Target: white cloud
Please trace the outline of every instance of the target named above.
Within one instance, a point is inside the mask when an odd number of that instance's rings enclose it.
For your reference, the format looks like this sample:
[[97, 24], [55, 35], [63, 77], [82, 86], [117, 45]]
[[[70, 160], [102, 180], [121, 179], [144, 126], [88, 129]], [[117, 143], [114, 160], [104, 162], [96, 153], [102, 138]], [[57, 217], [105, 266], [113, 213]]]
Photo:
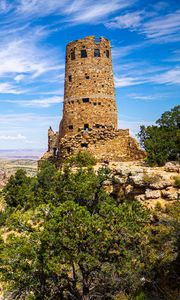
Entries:
[[[157, 43], [168, 42], [179, 41], [180, 39], [179, 35], [180, 25], [180, 10], [175, 11], [175, 12], [158, 16], [154, 6], [154, 11], [135, 11], [126, 13], [116, 17], [106, 23], [106, 26], [110, 28], [118, 28], [122, 29], [124, 28], [135, 31], [146, 36], [149, 39]], [[160, 2], [159, 5], [163, 5]]]
[[13, 79], [17, 82], [19, 82], [23, 80], [26, 76], [22, 74], [20, 74], [18, 75]]
[[156, 3], [152, 5], [153, 9], [156, 9], [154, 10], [162, 12], [162, 10], [163, 10], [169, 6], [170, 4], [170, 3], [162, 1], [158, 1], [160, 2], [156, 2]]
[[[30, 143], [32, 148], [47, 148], [47, 130], [51, 124], [54, 129], [58, 129], [59, 124], [61, 117], [59, 113], [59, 116], [54, 116], [29, 113], [24, 113], [14, 114], [11, 113], [7, 114], [0, 114], [0, 137], [13, 137], [12, 139], [0, 139], [0, 149], [7, 149], [28, 148]], [[27, 137], [25, 139], [21, 137], [21, 136]], [[18, 138], [20, 139], [14, 139], [14, 137]]]
[[124, 87], [136, 85], [143, 84], [145, 81], [142, 79], [134, 77], [127, 77], [123, 76], [125, 77], [121, 76], [123, 77], [115, 77], [115, 85], [117, 88], [120, 87]]
[[146, 64], [140, 66], [135, 64], [130, 64], [130, 66], [126, 65], [124, 69], [122, 64], [121, 67], [121, 75], [118, 75], [118, 72], [116, 72], [115, 79], [115, 85], [117, 88], [122, 87], [145, 84], [156, 84], [175, 85], [179, 85], [180, 83], [180, 68], [177, 67], [173, 68], [161, 67], [148, 65]]
[[98, 1], [95, 5], [94, 1], [89, 1], [88, 6], [86, 1], [81, 1], [84, 2], [82, 6], [76, 11], [74, 15], [71, 16], [72, 20], [72, 22], [77, 23], [84, 23], [98, 21], [106, 17], [116, 11], [120, 9], [122, 9], [131, 5], [135, 1], [123, 1], [125, 0], [117, 1], [116, 0], [112, 2], [106, 1]]
[[0, 94], [20, 94], [24, 92], [25, 91], [9, 83], [0, 83]]
[[176, 12], [151, 19], [145, 23], [141, 29], [141, 33], [145, 34], [149, 39], [157, 38], [155, 39], [169, 36], [173, 38], [174, 36], [178, 34], [179, 36], [180, 24], [180, 10], [176, 11]]
[[20, 134], [15, 135], [17, 136], [12, 136], [6, 135], [8, 136], [4, 135], [0, 135], [0, 140], [26, 140], [27, 139], [24, 135]]
[[156, 76], [151, 79], [153, 81], [151, 82], [162, 84], [180, 84], [180, 68], [178, 68], [169, 70], [168, 71], [161, 74], [156, 75]]
[[0, 76], [4, 76], [10, 74], [18, 74], [14, 77], [17, 82], [20, 78], [18, 75], [21, 75], [21, 80], [22, 79], [29, 75], [33, 78], [37, 77], [44, 73], [54, 70], [56, 70], [64, 68], [64, 64], [60, 65], [58, 61], [55, 57], [56, 57], [52, 50], [46, 50], [38, 46], [36, 40], [25, 38], [20, 38], [9, 41], [0, 41], [0, 62], [1, 60], [0, 69]]
[[63, 97], [61, 96], [55, 96], [53, 97], [45, 98], [41, 99], [23, 100], [6, 100], [6, 102], [15, 103], [21, 106], [26, 107], [30, 107], [43, 108], [47, 108], [53, 105], [62, 103], [63, 101]]
[[[67, 24], [69, 27], [75, 24], [104, 21], [108, 16], [117, 11], [131, 6], [138, 0], [115, 0], [111, 2], [107, 0], [99, 0], [97, 3], [93, 0], [85, 1], [87, 0], [46, 0], [48, 1], [40, 0], [15, 0], [11, 6], [11, 22], [17, 24], [21, 19], [21, 23], [27, 21], [31, 22], [32, 20], [49, 16], [53, 15], [60, 16], [59, 21], [59, 24]], [[7, 18], [6, 25], [10, 25], [10, 22]], [[56, 20], [55, 24], [58, 24], [58, 21]]]
[[134, 11], [136, 12], [127, 13], [114, 18], [114, 19], [106, 24], [107, 27], [111, 28], [115, 27], [116, 28], [128, 28], [133, 29], [139, 27], [143, 19], [143, 11]]
[[132, 99], [139, 100], [150, 101], [156, 99], [158, 99], [156, 98], [160, 96], [158, 96], [154, 97], [156, 96], [146, 95], [142, 95], [134, 93], [130, 93], [132, 94], [128, 94], [128, 98], [129, 97]]
[[10, 10], [12, 6], [8, 3], [7, 2], [6, 0], [1, 0], [0, 3], [0, 14], [2, 14], [6, 13]]

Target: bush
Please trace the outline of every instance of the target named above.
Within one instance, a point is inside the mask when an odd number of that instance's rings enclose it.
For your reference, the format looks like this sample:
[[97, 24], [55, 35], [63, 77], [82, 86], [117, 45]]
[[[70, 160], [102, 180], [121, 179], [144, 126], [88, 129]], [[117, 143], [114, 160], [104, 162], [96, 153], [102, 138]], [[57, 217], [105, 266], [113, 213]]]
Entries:
[[160, 166], [165, 164], [166, 162], [171, 160], [174, 161], [179, 159], [180, 137], [179, 139], [180, 133], [180, 117], [179, 119], [180, 111], [180, 106], [176, 106], [170, 111], [163, 113], [160, 119], [156, 121], [156, 125], [150, 126], [144, 127], [146, 126], [141, 126], [138, 136], [139, 137], [141, 146], [146, 150], [147, 154], [146, 161], [151, 165], [156, 165]]
[[92, 166], [96, 164], [96, 160], [92, 155], [92, 154], [87, 151], [82, 151], [84, 152], [79, 152], [78, 154], [73, 156], [69, 158], [66, 162], [72, 166], [81, 167], [85, 167]]

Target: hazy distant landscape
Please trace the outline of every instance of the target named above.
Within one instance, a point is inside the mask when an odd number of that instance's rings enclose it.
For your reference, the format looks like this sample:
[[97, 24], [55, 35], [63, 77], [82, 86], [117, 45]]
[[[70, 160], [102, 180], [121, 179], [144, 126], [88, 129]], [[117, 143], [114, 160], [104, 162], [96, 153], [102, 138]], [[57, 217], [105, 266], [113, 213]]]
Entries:
[[15, 174], [18, 169], [22, 169], [26, 171], [27, 175], [32, 176], [36, 175], [37, 171], [37, 161], [41, 156], [44, 150], [40, 149], [36, 150], [25, 150], [23, 149], [19, 150], [13, 149], [15, 150], [0, 150], [0, 188], [2, 188], [7, 182], [10, 176]]
[[38, 160], [45, 151], [44, 149], [11, 149], [13, 150], [7, 149], [2, 149], [4, 150], [0, 150], [0, 159], [23, 159]]
[[32, 176], [36, 175], [37, 171], [37, 161], [34, 159], [13, 159], [7, 158], [9, 159], [1, 158], [0, 159], [0, 189], [6, 184], [11, 175], [14, 175], [18, 169], [22, 169], [26, 171], [27, 175]]

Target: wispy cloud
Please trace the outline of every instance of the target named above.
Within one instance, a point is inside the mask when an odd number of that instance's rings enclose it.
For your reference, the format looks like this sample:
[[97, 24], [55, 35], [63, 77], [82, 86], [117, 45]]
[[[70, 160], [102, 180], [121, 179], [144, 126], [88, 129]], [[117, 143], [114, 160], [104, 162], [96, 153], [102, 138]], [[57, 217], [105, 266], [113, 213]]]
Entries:
[[176, 68], [174, 69], [168, 70], [168, 71], [161, 74], [156, 75], [155, 77], [151, 78], [152, 82], [162, 84], [180, 84], [180, 68]]
[[[120, 70], [118, 68], [116, 69], [115, 78], [115, 84], [117, 88], [137, 85], [148, 84], [152, 84], [173, 85], [179, 85], [180, 83], [180, 68], [177, 66], [169, 66], [167, 65], [162, 67], [162, 66], [151, 65], [151, 64], [144, 61], [143, 60], [140, 64], [138, 63], [132, 63], [122, 64]], [[118, 74], [121, 73], [120, 75]]]
[[151, 19], [146, 22], [145, 23], [140, 31], [144, 34], [149, 38], [152, 39], [156, 38], [170, 37], [174, 38], [176, 37], [178, 38], [180, 27], [180, 10], [177, 11], [163, 16], [162, 16]]
[[172, 13], [168, 13], [163, 15], [157, 16], [157, 11], [148, 11], [142, 10], [144, 11], [136, 11], [130, 12], [117, 16], [106, 23], [107, 28], [113, 28], [128, 29], [132, 31], [138, 31], [136, 32], [145, 36], [150, 40], [155, 41], [158, 43], [164, 42], [177, 41], [180, 39], [179, 35], [180, 25], [180, 9]]
[[54, 116], [29, 113], [14, 113], [4, 114], [0, 113], [0, 149], [10, 149], [25, 148], [29, 147], [29, 143], [31, 146], [31, 148], [45, 147], [46, 149], [47, 145], [46, 139], [47, 137], [47, 129], [51, 124], [55, 128], [57, 128], [61, 117], [60, 115]]
[[52, 105], [59, 104], [63, 102], [63, 97], [61, 96], [55, 96], [53, 97], [45, 98], [41, 99], [23, 100], [6, 100], [5, 102], [13, 103], [14, 104], [18, 104], [19, 106], [26, 107], [44, 108], [48, 108], [52, 106]]
[[136, 85], [143, 84], [145, 82], [146, 82], [142, 77], [142, 79], [138, 77], [130, 77], [126, 76], [118, 77], [116, 75], [115, 80], [115, 85], [117, 88], [120, 87], [124, 87]]
[[[87, 5], [87, 1], [81, 1], [81, 6], [79, 6], [79, 9], [75, 11], [73, 15], [71, 15], [72, 21], [74, 23], [78, 23], [96, 22], [101, 20], [110, 15], [116, 11], [123, 9], [132, 5], [135, 1], [131, 0], [127, 1], [121, 0], [116, 0], [112, 2], [106, 0], [104, 1], [99, 1], [95, 4], [94, 1], [89, 1]], [[72, 13], [71, 10], [70, 13]]]
[[[33, 18], [41, 18], [52, 15], [58, 16], [62, 17], [59, 19], [60, 23], [69, 23], [69, 25], [77, 24], [82, 23], [87, 23], [93, 21], [98, 21], [103, 19], [110, 15], [116, 11], [129, 7], [137, 0], [131, 0], [127, 1], [123, 0], [115, 0], [111, 3], [107, 0], [99, 0], [97, 3], [92, 0], [87, 1], [85, 0], [73, 0], [75, 1], [67, 0], [53, 0], [49, 1], [39, 0], [18, 0], [20, 1], [15, 0], [13, 5], [11, 5], [11, 20], [16, 22], [19, 17], [21, 21], [25, 20], [30, 20]], [[10, 6], [10, 1], [5, 2], [5, 0], [3, 0], [4, 4], [2, 5], [4, 8]]]
[[[10, 74], [17, 74], [14, 77], [16, 81], [22, 80], [29, 75], [34, 78], [42, 74], [50, 71], [64, 68], [64, 64], [60, 65], [55, 55], [52, 50], [46, 50], [42, 48], [37, 45], [35, 40], [32, 37], [29, 44], [28, 38], [20, 38], [9, 41], [0, 41], [0, 62], [1, 60], [0, 69], [0, 76], [4, 76], [4, 75], [8, 76]], [[18, 74], [22, 77], [17, 77]]]
[[10, 83], [4, 82], [5, 83], [0, 83], [0, 94], [20, 94], [25, 92], [25, 90], [21, 89], [21, 88], [14, 85]]
[[133, 30], [140, 26], [141, 23], [144, 17], [143, 16], [144, 12], [142, 11], [137, 11], [133, 12], [130, 12], [116, 17], [105, 25], [110, 28], [119, 28], [123, 29], [128, 28]]
[[158, 99], [156, 98], [160, 96], [155, 96], [157, 97], [150, 95], [144, 95], [133, 93], [129, 94], [127, 96], [132, 99], [138, 100], [149, 101], [156, 99]]
[[26, 140], [27, 138], [23, 135], [19, 133], [20, 134], [14, 135], [16, 136], [4, 135], [0, 135], [0, 140]]

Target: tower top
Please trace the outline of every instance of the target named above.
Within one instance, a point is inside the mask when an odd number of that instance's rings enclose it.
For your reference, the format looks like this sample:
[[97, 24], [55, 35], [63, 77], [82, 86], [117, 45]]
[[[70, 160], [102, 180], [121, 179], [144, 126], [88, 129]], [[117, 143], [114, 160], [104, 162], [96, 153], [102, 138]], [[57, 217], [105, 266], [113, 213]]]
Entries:
[[106, 38], [102, 36], [98, 37], [94, 36], [87, 36], [87, 37], [80, 39], [72, 41], [70, 41], [67, 45], [67, 47], [75, 43], [81, 43], [89, 41], [94, 42], [96, 44], [102, 43], [100, 42], [107, 43], [110, 47], [110, 41]]

